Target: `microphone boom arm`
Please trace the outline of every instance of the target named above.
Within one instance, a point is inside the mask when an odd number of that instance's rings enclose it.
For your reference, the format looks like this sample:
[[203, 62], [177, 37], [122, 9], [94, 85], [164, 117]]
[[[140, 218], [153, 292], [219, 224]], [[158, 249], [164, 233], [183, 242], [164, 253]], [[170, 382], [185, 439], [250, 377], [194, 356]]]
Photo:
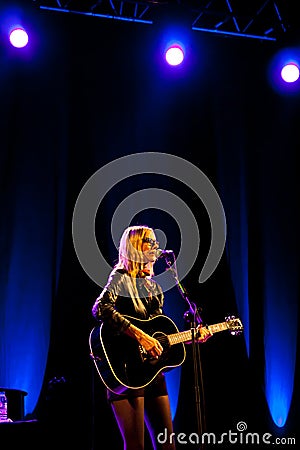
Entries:
[[[172, 274], [176, 282], [176, 285], [183, 299], [188, 303], [189, 309], [186, 314], [192, 315], [194, 325], [203, 323], [202, 318], [201, 318], [197, 307], [195, 303], [190, 301], [186, 290], [180, 281], [178, 277], [176, 262], [175, 256], [173, 250], [164, 250], [158, 249], [157, 251], [159, 255], [158, 257], [164, 257], [169, 270]], [[170, 258], [171, 255], [174, 258]]]

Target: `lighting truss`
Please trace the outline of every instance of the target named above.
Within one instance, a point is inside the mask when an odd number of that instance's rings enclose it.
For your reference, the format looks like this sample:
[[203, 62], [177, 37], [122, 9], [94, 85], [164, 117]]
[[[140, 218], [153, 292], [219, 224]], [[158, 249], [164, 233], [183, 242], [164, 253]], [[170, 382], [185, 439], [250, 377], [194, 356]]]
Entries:
[[160, 12], [167, 16], [169, 10], [172, 17], [175, 7], [179, 21], [181, 13], [185, 21], [188, 17], [190, 29], [197, 31], [221, 35], [275, 41], [279, 39], [290, 28], [289, 17], [291, 12], [289, 7], [292, 0], [212, 0], [208, 1], [194, 0], [87, 0], [33, 0], [34, 4], [40, 9], [66, 13], [80, 14], [93, 17], [151, 24], [159, 20]]

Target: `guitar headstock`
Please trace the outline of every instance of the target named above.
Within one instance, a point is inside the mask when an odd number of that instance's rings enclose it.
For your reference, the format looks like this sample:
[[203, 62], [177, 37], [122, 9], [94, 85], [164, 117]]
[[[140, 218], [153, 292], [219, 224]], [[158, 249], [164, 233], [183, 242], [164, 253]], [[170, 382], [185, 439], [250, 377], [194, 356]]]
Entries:
[[236, 316], [229, 316], [225, 318], [228, 328], [229, 329], [231, 334], [233, 335], [237, 335], [242, 333], [243, 331], [243, 327], [242, 323], [240, 319], [235, 317]]

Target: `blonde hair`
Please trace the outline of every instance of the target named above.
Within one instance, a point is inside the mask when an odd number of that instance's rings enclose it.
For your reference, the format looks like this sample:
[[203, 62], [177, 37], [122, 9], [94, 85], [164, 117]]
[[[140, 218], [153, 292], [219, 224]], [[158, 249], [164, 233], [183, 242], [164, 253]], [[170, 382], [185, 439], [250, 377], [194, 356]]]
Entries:
[[[131, 276], [136, 277], [139, 271], [143, 269], [146, 263], [144, 255], [142, 250], [143, 240], [147, 232], [151, 232], [154, 233], [153, 229], [145, 225], [136, 226], [130, 226], [125, 229], [121, 237], [119, 247], [119, 259], [116, 265], [116, 269], [125, 269]], [[151, 264], [149, 268], [150, 268], [150, 274], [153, 275], [153, 264]]]

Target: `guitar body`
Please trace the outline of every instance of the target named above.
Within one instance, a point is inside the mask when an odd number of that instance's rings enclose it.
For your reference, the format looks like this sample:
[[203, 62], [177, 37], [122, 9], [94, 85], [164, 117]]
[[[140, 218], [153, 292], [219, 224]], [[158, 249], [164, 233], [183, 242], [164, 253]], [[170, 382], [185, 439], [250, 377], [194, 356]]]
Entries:
[[107, 388], [115, 393], [120, 394], [128, 388], [137, 389], [147, 386], [160, 372], [165, 372], [179, 366], [184, 362], [186, 355], [185, 347], [182, 342], [175, 345], [169, 345], [167, 335], [178, 333], [178, 329], [173, 321], [165, 315], [160, 315], [147, 320], [142, 320], [127, 316], [131, 323], [157, 339], [163, 347], [163, 354], [157, 359], [150, 357], [135, 339], [123, 334], [117, 335], [113, 335], [109, 327], [104, 324], [94, 327], [90, 333], [89, 342], [90, 349], [93, 360], [100, 377]]

